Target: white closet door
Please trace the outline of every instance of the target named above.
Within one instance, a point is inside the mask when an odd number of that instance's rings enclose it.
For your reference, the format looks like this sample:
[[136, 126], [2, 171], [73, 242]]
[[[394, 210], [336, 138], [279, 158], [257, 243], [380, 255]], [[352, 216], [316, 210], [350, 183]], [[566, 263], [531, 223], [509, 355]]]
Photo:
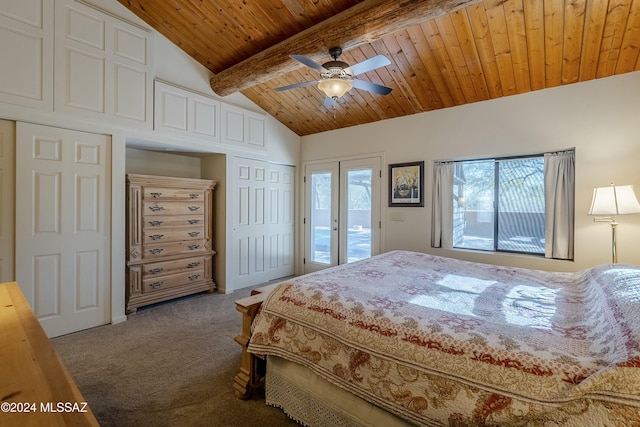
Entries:
[[104, 324], [110, 322], [110, 149], [110, 137], [18, 122], [16, 129], [16, 189], [17, 193], [16, 244], [16, 279], [47, 335], [53, 337]]
[[269, 169], [269, 209], [268, 224], [269, 248], [267, 268], [269, 280], [294, 275], [294, 184], [295, 168], [291, 166], [270, 164]]
[[228, 203], [232, 204], [232, 246], [230, 258], [229, 290], [262, 283], [293, 274], [294, 270], [294, 212], [294, 168], [290, 166], [274, 165], [264, 161], [235, 157], [233, 164], [233, 192], [228, 198]]
[[15, 123], [10, 121], [0, 120], [0, 282], [14, 281], [14, 199], [14, 162], [15, 158], [14, 154], [15, 140]]
[[267, 226], [268, 203], [267, 192], [268, 182], [267, 178], [268, 168], [268, 162], [235, 157], [233, 166], [235, 194], [230, 195], [230, 201], [233, 205], [233, 229], [231, 285], [233, 289], [237, 289], [268, 280], [265, 273], [266, 261], [265, 256], [267, 240]]

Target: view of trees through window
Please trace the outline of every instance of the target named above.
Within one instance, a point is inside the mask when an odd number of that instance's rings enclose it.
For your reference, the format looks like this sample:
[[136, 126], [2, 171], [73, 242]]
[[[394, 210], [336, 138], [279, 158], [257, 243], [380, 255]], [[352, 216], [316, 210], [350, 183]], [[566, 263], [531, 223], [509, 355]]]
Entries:
[[472, 249], [544, 254], [545, 207], [544, 196], [544, 156], [455, 162], [454, 190], [454, 247]]

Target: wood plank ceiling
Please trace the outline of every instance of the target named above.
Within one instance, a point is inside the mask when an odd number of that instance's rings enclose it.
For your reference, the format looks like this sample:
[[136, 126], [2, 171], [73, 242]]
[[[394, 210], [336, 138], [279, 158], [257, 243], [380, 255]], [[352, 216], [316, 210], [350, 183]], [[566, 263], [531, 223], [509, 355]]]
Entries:
[[[640, 0], [488, 0], [482, 1], [352, 0], [118, 0], [126, 7], [214, 73], [211, 83], [215, 93], [222, 96], [238, 90], [300, 136], [413, 114], [611, 76], [640, 70]], [[353, 88], [332, 107], [323, 107], [324, 96], [315, 85], [276, 93], [275, 87], [319, 79], [318, 72], [289, 58], [290, 53], [305, 55], [320, 63], [330, 60], [327, 49], [337, 44], [345, 49], [340, 59], [352, 65], [381, 53], [391, 60], [391, 65], [362, 74], [358, 78], [394, 88], [388, 96], [377, 95]]]

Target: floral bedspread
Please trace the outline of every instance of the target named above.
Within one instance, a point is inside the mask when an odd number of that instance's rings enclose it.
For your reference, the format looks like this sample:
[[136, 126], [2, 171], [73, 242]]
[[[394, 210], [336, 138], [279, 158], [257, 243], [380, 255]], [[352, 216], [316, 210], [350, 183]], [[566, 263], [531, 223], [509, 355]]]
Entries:
[[268, 298], [254, 323], [249, 352], [279, 356], [304, 365], [331, 382], [414, 423], [424, 425], [511, 425], [640, 426], [640, 267], [608, 264], [576, 273], [556, 273], [482, 264], [404, 251], [395, 251], [283, 282]]

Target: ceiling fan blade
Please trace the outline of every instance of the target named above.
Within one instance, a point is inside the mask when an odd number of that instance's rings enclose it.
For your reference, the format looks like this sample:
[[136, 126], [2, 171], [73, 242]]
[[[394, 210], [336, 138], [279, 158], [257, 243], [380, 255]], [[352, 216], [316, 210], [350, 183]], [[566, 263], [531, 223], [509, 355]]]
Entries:
[[307, 82], [302, 82], [286, 86], [280, 87], [275, 88], [275, 91], [283, 91], [296, 88], [317, 84], [317, 81], [305, 81]]
[[329, 107], [333, 106], [336, 102], [336, 100], [332, 98], [328, 97], [325, 97], [324, 104], [324, 106], [328, 108]]
[[353, 76], [354, 76], [391, 64], [391, 62], [386, 56], [382, 55], [378, 55], [358, 63], [350, 67]]
[[357, 79], [353, 79], [351, 82], [353, 87], [371, 92], [382, 95], [387, 95], [393, 90], [391, 88], [374, 83], [367, 81]]
[[291, 57], [292, 58], [311, 68], [315, 69], [322, 72], [322, 71], [326, 71], [326, 70], [323, 66], [319, 64], [307, 57], [303, 55], [290, 55]]

